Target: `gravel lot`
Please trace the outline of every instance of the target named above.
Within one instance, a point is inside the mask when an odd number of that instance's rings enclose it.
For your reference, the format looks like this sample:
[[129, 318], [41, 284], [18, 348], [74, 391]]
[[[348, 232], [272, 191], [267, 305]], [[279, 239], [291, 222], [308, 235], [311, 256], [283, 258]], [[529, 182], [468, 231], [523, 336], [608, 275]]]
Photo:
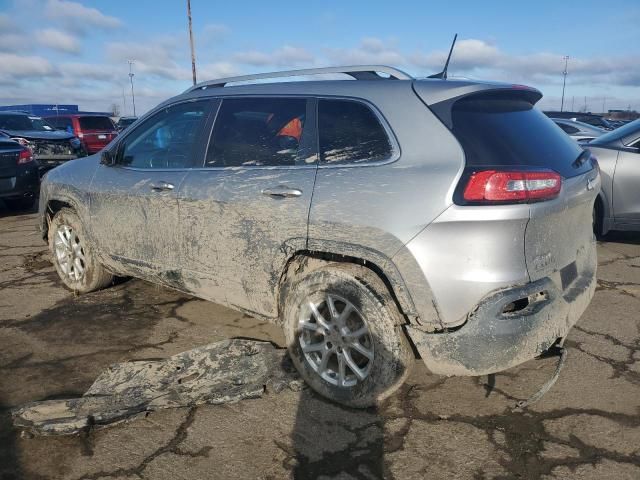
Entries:
[[134, 359], [163, 358], [215, 340], [238, 336], [267, 340], [283, 346], [283, 337], [278, 328], [219, 306], [136, 280], [127, 281], [106, 290], [79, 297], [62, 288], [48, 259], [44, 244], [35, 232], [36, 215], [10, 213], [0, 207], [0, 479], [35, 478], [97, 479], [102, 478], [240, 478], [450, 478], [485, 478], [640, 479], [640, 234], [614, 234], [599, 244], [599, 287], [589, 309], [568, 338], [568, 361], [557, 383], [542, 400], [521, 414], [510, 411], [516, 401], [534, 393], [553, 373], [557, 358], [536, 360], [495, 376], [495, 385], [489, 386], [487, 378], [443, 378], [430, 375], [419, 360], [403, 389], [379, 410], [355, 411], [330, 404], [309, 391], [288, 391], [228, 405], [163, 410], [122, 424], [65, 437], [35, 437], [12, 430], [8, 409], [30, 401], [81, 395], [108, 364]]

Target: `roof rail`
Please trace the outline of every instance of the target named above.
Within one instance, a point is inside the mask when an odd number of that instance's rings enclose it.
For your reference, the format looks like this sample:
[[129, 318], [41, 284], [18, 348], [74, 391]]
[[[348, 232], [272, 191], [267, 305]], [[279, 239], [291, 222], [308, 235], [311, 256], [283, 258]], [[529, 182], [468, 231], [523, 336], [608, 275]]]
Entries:
[[381, 73], [388, 74], [390, 79], [401, 80], [409, 80], [414, 79], [410, 75], [398, 69], [392, 67], [381, 65], [359, 65], [357, 66], [327, 67], [323, 68], [304, 69], [283, 71], [241, 76], [223, 78], [201, 82], [186, 90], [184, 93], [188, 93], [197, 90], [212, 87], [223, 87], [229, 83], [285, 77], [313, 75], [337, 73], [346, 74], [357, 80], [370, 80], [385, 79], [377, 74]]

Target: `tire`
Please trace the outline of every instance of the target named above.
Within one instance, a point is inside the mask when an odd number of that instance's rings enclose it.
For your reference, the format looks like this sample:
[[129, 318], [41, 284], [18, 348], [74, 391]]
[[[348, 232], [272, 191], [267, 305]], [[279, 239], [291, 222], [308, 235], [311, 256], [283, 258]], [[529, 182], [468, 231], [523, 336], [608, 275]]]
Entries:
[[18, 198], [4, 199], [5, 204], [9, 209], [19, 211], [25, 210], [29, 210], [33, 209], [35, 202], [35, 197], [21, 197], [23, 198]]
[[[401, 325], [405, 322], [387, 288], [377, 275], [367, 268], [351, 264], [331, 263], [305, 275], [291, 286], [284, 301], [284, 331], [290, 355], [294, 364], [307, 384], [319, 394], [333, 401], [350, 407], [363, 408], [378, 404], [395, 392], [404, 382], [414, 361], [414, 356]], [[340, 320], [348, 305], [352, 307], [353, 311]], [[311, 304], [316, 305], [317, 315], [312, 311]], [[358, 375], [351, 365], [360, 371]], [[330, 302], [334, 308], [331, 314]]]
[[86, 293], [101, 289], [111, 284], [114, 278], [98, 261], [93, 251], [79, 217], [72, 209], [64, 208], [55, 214], [49, 226], [48, 235], [48, 241], [53, 263], [60, 278], [67, 288], [77, 293]]
[[597, 240], [603, 238], [603, 210], [598, 200], [596, 200], [593, 209], [592, 218], [592, 222], [594, 234]]

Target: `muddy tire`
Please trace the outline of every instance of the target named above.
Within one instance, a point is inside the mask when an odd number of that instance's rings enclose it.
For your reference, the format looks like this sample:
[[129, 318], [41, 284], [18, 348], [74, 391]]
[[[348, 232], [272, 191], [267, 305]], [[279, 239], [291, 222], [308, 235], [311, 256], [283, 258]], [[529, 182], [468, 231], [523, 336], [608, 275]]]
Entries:
[[93, 251], [78, 215], [72, 210], [67, 207], [57, 212], [50, 223], [48, 233], [48, 244], [52, 257], [52, 261], [60, 278], [68, 289], [80, 293], [86, 293], [101, 289], [111, 284], [114, 278], [98, 261]]
[[360, 408], [376, 405], [391, 395], [405, 380], [414, 361], [414, 356], [401, 326], [404, 322], [386, 286], [374, 272], [358, 265], [335, 263], [330, 263], [299, 278], [288, 291], [283, 311], [284, 329], [290, 355], [294, 364], [308, 385], [321, 395], [343, 405]]

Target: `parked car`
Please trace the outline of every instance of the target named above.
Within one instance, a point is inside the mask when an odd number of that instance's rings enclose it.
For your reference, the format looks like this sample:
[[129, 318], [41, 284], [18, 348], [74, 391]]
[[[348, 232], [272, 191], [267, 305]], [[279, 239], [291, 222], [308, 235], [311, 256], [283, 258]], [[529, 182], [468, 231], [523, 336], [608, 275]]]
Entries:
[[28, 209], [33, 207], [38, 192], [40, 180], [37, 163], [34, 159], [31, 150], [12, 139], [4, 133], [0, 133], [0, 197], [10, 209]]
[[640, 118], [603, 135], [592, 141], [588, 145], [589, 150], [597, 157], [602, 175], [602, 189], [595, 204], [593, 214], [595, 231], [597, 235], [604, 235], [611, 230], [627, 230], [640, 231]]
[[[595, 290], [596, 252], [591, 220], [601, 178], [589, 155], [534, 107], [543, 94], [530, 87], [463, 80], [417, 79], [389, 66], [364, 66], [303, 70], [217, 80], [201, 83], [150, 111], [101, 153], [51, 171], [44, 180], [40, 198], [40, 224], [59, 276], [67, 287], [82, 294], [110, 285], [115, 274], [141, 277], [282, 325], [293, 361], [305, 380], [320, 394], [343, 404], [359, 407], [371, 405], [390, 395], [406, 377], [413, 360], [411, 341], [432, 373], [447, 375], [481, 375], [497, 372], [536, 357], [564, 338], [587, 306]], [[341, 72], [356, 79], [263, 83], [269, 78]], [[264, 81], [231, 87], [228, 82]]]
[[139, 118], [135, 116], [126, 116], [124, 117], [120, 117], [117, 124], [117, 129], [119, 132], [125, 129], [132, 124]]
[[579, 143], [586, 143], [606, 133], [606, 130], [581, 122], [567, 119], [561, 119], [551, 118], [562, 130]]
[[78, 138], [71, 133], [56, 130], [42, 118], [21, 112], [0, 111], [0, 131], [7, 135], [32, 151], [34, 159], [38, 161], [39, 166], [42, 172], [68, 161], [87, 155]]
[[613, 130], [615, 127], [606, 119], [600, 115], [582, 112], [569, 112], [565, 111], [561, 112], [555, 111], [545, 111], [544, 113], [551, 118], [566, 119], [582, 122], [606, 130]]
[[87, 153], [91, 154], [96, 153], [103, 149], [111, 140], [117, 136], [117, 129], [111, 118], [105, 115], [77, 114], [65, 114], [63, 115], [45, 117], [46, 121], [58, 130], [64, 130], [76, 136], [81, 142]]

